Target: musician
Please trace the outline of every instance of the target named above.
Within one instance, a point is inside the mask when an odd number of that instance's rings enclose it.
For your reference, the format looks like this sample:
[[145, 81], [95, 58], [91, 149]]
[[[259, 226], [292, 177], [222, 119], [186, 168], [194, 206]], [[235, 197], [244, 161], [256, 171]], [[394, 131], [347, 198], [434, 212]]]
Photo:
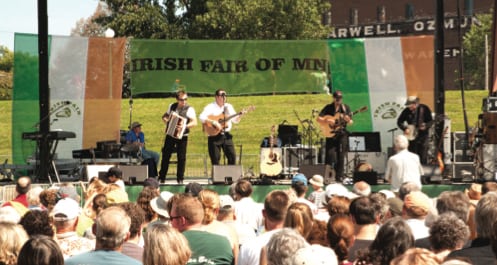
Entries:
[[199, 116], [200, 120], [205, 127], [211, 127], [221, 131], [217, 134], [208, 136], [208, 150], [212, 165], [218, 165], [220, 160], [222, 149], [229, 165], [234, 165], [236, 161], [236, 155], [231, 133], [230, 133], [233, 123], [238, 123], [242, 115], [238, 115], [222, 124], [214, 117], [229, 117], [237, 114], [232, 105], [226, 102], [227, 100], [227, 95], [225, 89], [218, 89], [215, 93], [215, 101], [207, 105]]
[[139, 147], [143, 160], [154, 159], [152, 160], [156, 163], [154, 164], [157, 165], [159, 160], [159, 154], [156, 152], [149, 150], [148, 151], [145, 147], [145, 138], [144, 133], [143, 133], [141, 128], [142, 124], [138, 122], [133, 122], [130, 127], [130, 129], [126, 135], [126, 143], [129, 144], [133, 144], [139, 146]]
[[[188, 94], [184, 91], [181, 90], [176, 93], [176, 102], [169, 105], [168, 109], [161, 118], [167, 124], [166, 133], [170, 125], [171, 126], [178, 126], [178, 130], [182, 126], [186, 126], [182, 137], [178, 139], [170, 135], [166, 134], [162, 151], [162, 156], [161, 165], [159, 173], [159, 180], [164, 181], [167, 174], [171, 156], [175, 150], [177, 153], [177, 180], [178, 184], [182, 184], [184, 179], [184, 175], [186, 164], [186, 155], [188, 139], [190, 128], [197, 125], [197, 120], [195, 111], [193, 107], [187, 104]], [[177, 124], [170, 124], [170, 121], [174, 121], [173, 117], [176, 115], [185, 118], [186, 118], [186, 124], [181, 123]]]
[[427, 164], [428, 160], [427, 156], [429, 140], [429, 129], [433, 123], [432, 112], [428, 106], [419, 102], [419, 98], [415, 96], [409, 96], [406, 101], [405, 105], [406, 107], [401, 113], [397, 120], [397, 126], [403, 131], [405, 136], [409, 139], [409, 151], [418, 154], [419, 157], [422, 164]]
[[335, 169], [336, 175], [336, 180], [340, 181], [344, 179], [344, 164], [346, 152], [348, 151], [348, 133], [345, 126], [353, 124], [351, 108], [349, 106], [343, 103], [343, 96], [342, 91], [338, 90], [333, 93], [334, 100], [331, 104], [327, 104], [321, 111], [316, 119], [318, 123], [325, 123], [330, 125], [330, 129], [334, 133], [333, 137], [326, 137], [326, 150], [325, 161]]

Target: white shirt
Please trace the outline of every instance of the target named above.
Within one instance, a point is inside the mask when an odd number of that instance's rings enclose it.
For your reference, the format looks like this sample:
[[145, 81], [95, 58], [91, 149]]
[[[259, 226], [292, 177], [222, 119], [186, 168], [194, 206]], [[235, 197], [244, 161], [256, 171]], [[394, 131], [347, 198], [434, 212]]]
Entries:
[[[211, 116], [218, 116], [223, 114], [227, 117], [237, 114], [232, 105], [228, 103], [224, 103], [224, 105], [223, 106], [219, 106], [216, 102], [212, 102], [205, 107], [202, 112], [199, 116], [200, 121], [203, 123], [210, 118], [208, 117]], [[231, 119], [226, 122], [226, 126], [227, 126], [224, 131], [228, 132], [229, 131], [230, 131], [232, 127], [232, 122], [237, 123], [237, 119]]]
[[277, 232], [282, 229], [275, 229], [264, 233], [260, 235], [251, 241], [241, 246], [238, 258], [238, 265], [250, 265], [259, 264], [260, 258], [260, 253], [262, 248], [267, 245], [273, 234]]
[[263, 224], [263, 215], [262, 217], [263, 204], [255, 202], [251, 197], [246, 197], [239, 200], [240, 201], [235, 201], [234, 209], [235, 211], [236, 221], [242, 224], [246, 224], [250, 226], [254, 231], [258, 231]]
[[406, 219], [405, 221], [406, 223], [411, 229], [415, 240], [428, 237], [430, 236], [429, 229], [430, 228], [425, 225], [425, 219]]
[[388, 159], [387, 168], [385, 174], [385, 179], [391, 183], [391, 190], [397, 192], [403, 182], [415, 182], [421, 189], [421, 175], [423, 175], [423, 169], [421, 165], [420, 160], [418, 155], [408, 151], [406, 148]]

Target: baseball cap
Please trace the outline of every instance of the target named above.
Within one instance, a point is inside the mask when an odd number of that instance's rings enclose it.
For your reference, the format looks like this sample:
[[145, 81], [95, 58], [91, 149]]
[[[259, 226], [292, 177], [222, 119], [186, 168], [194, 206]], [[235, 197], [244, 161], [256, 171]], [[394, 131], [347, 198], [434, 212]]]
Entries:
[[229, 207], [234, 208], [234, 203], [235, 205], [233, 198], [229, 195], [219, 195], [220, 203], [220, 208], [227, 208]]
[[406, 101], [405, 105], [407, 106], [408, 105], [413, 104], [418, 102], [418, 98], [415, 96], [409, 96]]
[[78, 217], [81, 213], [81, 209], [78, 203], [74, 200], [70, 198], [66, 198], [59, 200], [55, 205], [52, 211], [52, 215], [55, 221], [65, 221], [72, 220]]
[[297, 174], [293, 177], [291, 182], [292, 184], [293, 185], [300, 181], [301, 182], [306, 186], [307, 186], [307, 179], [305, 175], [300, 173]]

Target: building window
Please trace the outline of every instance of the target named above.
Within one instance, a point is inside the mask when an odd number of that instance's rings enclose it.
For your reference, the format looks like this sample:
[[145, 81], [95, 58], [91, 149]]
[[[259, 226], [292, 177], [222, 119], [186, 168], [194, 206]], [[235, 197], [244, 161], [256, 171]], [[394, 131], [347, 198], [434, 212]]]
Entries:
[[381, 23], [385, 23], [386, 21], [386, 7], [383, 5], [377, 7], [377, 21]]
[[414, 19], [414, 5], [411, 3], [407, 3], [406, 6], [405, 12], [406, 10], [405, 16], [407, 20], [411, 20]]
[[356, 8], [351, 8], [350, 11], [350, 24], [353, 25], [358, 25], [358, 9]]

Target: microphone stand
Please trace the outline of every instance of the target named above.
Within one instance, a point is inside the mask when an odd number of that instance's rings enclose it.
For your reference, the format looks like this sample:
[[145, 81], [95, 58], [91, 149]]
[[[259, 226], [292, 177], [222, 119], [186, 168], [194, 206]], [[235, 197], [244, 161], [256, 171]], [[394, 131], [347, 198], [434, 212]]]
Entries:
[[130, 93], [129, 106], [129, 124], [128, 128], [131, 128], [132, 120], [133, 105], [133, 101], [132, 96]]

